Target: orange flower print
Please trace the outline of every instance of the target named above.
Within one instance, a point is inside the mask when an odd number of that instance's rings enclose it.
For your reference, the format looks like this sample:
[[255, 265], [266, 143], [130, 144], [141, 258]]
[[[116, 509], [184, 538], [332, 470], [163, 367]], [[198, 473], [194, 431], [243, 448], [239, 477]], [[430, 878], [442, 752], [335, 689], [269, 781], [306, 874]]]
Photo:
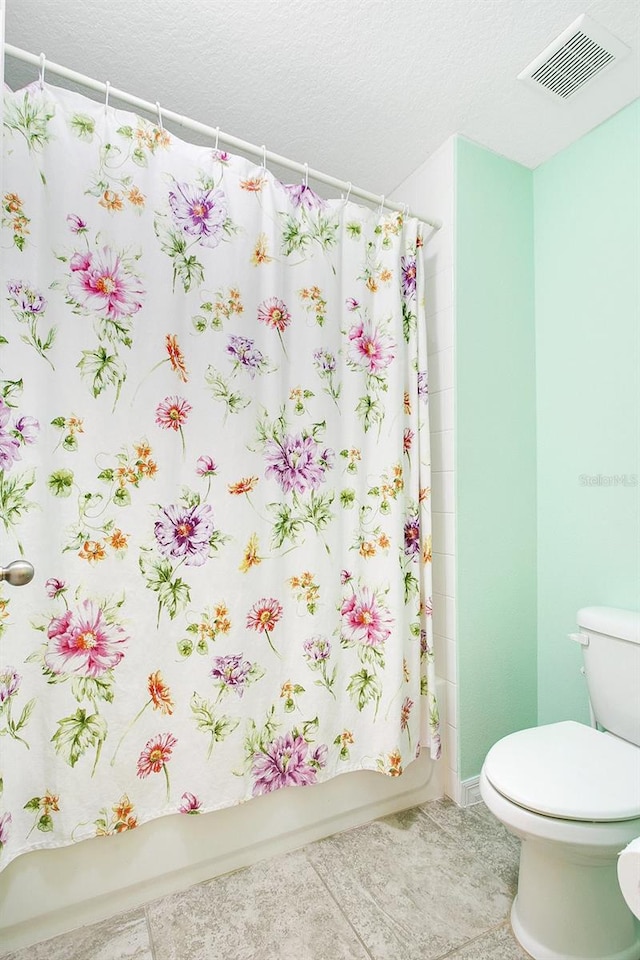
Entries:
[[[133, 814], [133, 805], [125, 793], [117, 805], [112, 807], [113, 816], [111, 825], [116, 833], [121, 833], [133, 829], [137, 827], [137, 819]], [[111, 833], [108, 829], [105, 833]]]
[[367, 541], [363, 541], [360, 546], [359, 551], [360, 555], [365, 558], [370, 558], [376, 555], [376, 547], [374, 543]]
[[117, 193], [111, 190], [106, 190], [99, 201], [99, 205], [110, 211], [119, 211], [123, 209], [123, 201], [121, 196]]
[[390, 540], [387, 534], [382, 533], [378, 538], [378, 544], [381, 549], [388, 549], [390, 546]]
[[258, 482], [259, 478], [254, 476], [244, 478], [233, 484], [228, 485], [229, 494], [235, 495], [248, 494], [254, 490]]
[[160, 710], [163, 714], [170, 715], [173, 713], [174, 703], [171, 697], [169, 688], [163, 681], [160, 671], [157, 671], [149, 675], [148, 682], [148, 687], [154, 709]]
[[78, 554], [79, 558], [86, 560], [92, 564], [104, 560], [106, 555], [104, 547], [101, 542], [92, 540], [87, 540]]
[[115, 529], [109, 538], [108, 542], [111, 547], [116, 550], [123, 550], [127, 548], [128, 544], [128, 535], [126, 535], [119, 529]]
[[273, 258], [268, 253], [268, 239], [266, 233], [261, 233], [258, 237], [253, 252], [251, 256], [250, 261], [255, 267], [266, 263], [272, 262]]
[[388, 282], [392, 279], [393, 273], [388, 269], [383, 269], [380, 274], [380, 278], [379, 278], [381, 282]]
[[366, 285], [369, 290], [374, 293], [378, 291], [378, 284], [373, 276], [369, 276], [366, 281]]
[[137, 457], [142, 460], [146, 459], [150, 456], [152, 451], [150, 445], [145, 441], [133, 446]]
[[4, 196], [4, 202], [6, 211], [12, 213], [20, 211], [22, 206], [22, 202], [19, 196], [13, 193], [9, 193]]
[[144, 207], [146, 198], [137, 187], [132, 187], [128, 192], [126, 196], [128, 201], [134, 206], [139, 207]]
[[254, 566], [259, 565], [262, 561], [258, 554], [258, 550], [259, 548], [257, 535], [253, 533], [250, 538], [247, 546], [245, 550], [243, 559], [239, 567], [240, 572], [245, 573]]
[[176, 335], [168, 334], [165, 337], [165, 344], [168, 354], [170, 363], [173, 371], [177, 373], [181, 381], [185, 384], [188, 380], [188, 375], [184, 361], [184, 357], [178, 344]]
[[404, 772], [401, 763], [402, 758], [400, 753], [397, 749], [388, 756], [390, 768], [388, 772], [391, 777], [399, 776]]
[[405, 390], [403, 404], [404, 408], [404, 412], [407, 416], [411, 414], [411, 404], [409, 392]]
[[266, 181], [264, 177], [255, 177], [240, 181], [240, 188], [246, 191], [257, 193], [261, 191]]

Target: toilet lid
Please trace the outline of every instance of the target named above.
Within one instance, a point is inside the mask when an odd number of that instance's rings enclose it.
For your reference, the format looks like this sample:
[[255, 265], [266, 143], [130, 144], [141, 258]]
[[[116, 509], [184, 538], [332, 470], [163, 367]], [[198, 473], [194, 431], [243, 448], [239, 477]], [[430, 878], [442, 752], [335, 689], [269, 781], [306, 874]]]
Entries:
[[615, 821], [640, 817], [640, 748], [588, 726], [571, 720], [512, 733], [494, 745], [488, 753], [484, 766], [486, 776], [495, 789], [508, 799], [522, 807], [548, 816], [583, 821]]

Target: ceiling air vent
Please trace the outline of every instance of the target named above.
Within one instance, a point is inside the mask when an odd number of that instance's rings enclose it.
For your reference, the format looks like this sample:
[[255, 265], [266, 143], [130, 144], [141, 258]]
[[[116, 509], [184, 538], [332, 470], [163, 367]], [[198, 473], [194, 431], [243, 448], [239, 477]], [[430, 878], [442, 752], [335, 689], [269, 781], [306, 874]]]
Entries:
[[527, 67], [517, 77], [529, 85], [550, 95], [555, 99], [567, 100], [581, 90], [595, 78], [614, 66], [630, 52], [628, 47], [587, 15], [583, 15], [574, 22]]

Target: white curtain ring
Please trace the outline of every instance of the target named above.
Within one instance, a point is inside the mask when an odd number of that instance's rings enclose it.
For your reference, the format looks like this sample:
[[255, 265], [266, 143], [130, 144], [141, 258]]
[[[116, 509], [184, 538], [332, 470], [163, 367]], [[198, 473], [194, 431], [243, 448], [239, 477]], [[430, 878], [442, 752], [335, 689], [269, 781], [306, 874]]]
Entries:
[[220, 126], [216, 127], [216, 134], [215, 146], [214, 148], [216, 152], [218, 150], [219, 138], [220, 128], [218, 127]]
[[352, 183], [350, 180], [347, 184], [348, 190], [347, 188], [347, 193], [345, 199], [345, 203], [349, 201], [350, 194], [352, 190]]
[[266, 146], [264, 145], [263, 144], [261, 148], [262, 152], [262, 170], [263, 168], [266, 172]]
[[40, 55], [40, 69], [39, 78], [40, 88], [43, 89], [45, 80], [45, 68], [46, 58], [43, 52]]
[[382, 195], [381, 200], [380, 207], [378, 213], [378, 217], [382, 216], [384, 208], [385, 200], [385, 195]]
[[104, 107], [105, 115], [107, 114], [109, 102], [110, 89], [111, 83], [107, 80], [105, 83], [105, 103]]
[[156, 105], [158, 117], [158, 124], [161, 131], [164, 132], [161, 109], [159, 101], [156, 101]]
[[309, 172], [309, 167], [308, 163], [305, 162], [304, 167], [305, 172], [304, 175], [304, 184], [305, 188], [308, 188]]

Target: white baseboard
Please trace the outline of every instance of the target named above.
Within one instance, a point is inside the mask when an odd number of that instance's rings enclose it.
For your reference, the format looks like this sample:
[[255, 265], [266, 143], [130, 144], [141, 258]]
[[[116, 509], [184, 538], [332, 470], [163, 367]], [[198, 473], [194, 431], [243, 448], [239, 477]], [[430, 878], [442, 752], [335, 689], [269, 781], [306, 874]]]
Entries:
[[482, 802], [479, 785], [479, 776], [467, 779], [461, 782], [460, 787], [460, 806], [467, 807]]

